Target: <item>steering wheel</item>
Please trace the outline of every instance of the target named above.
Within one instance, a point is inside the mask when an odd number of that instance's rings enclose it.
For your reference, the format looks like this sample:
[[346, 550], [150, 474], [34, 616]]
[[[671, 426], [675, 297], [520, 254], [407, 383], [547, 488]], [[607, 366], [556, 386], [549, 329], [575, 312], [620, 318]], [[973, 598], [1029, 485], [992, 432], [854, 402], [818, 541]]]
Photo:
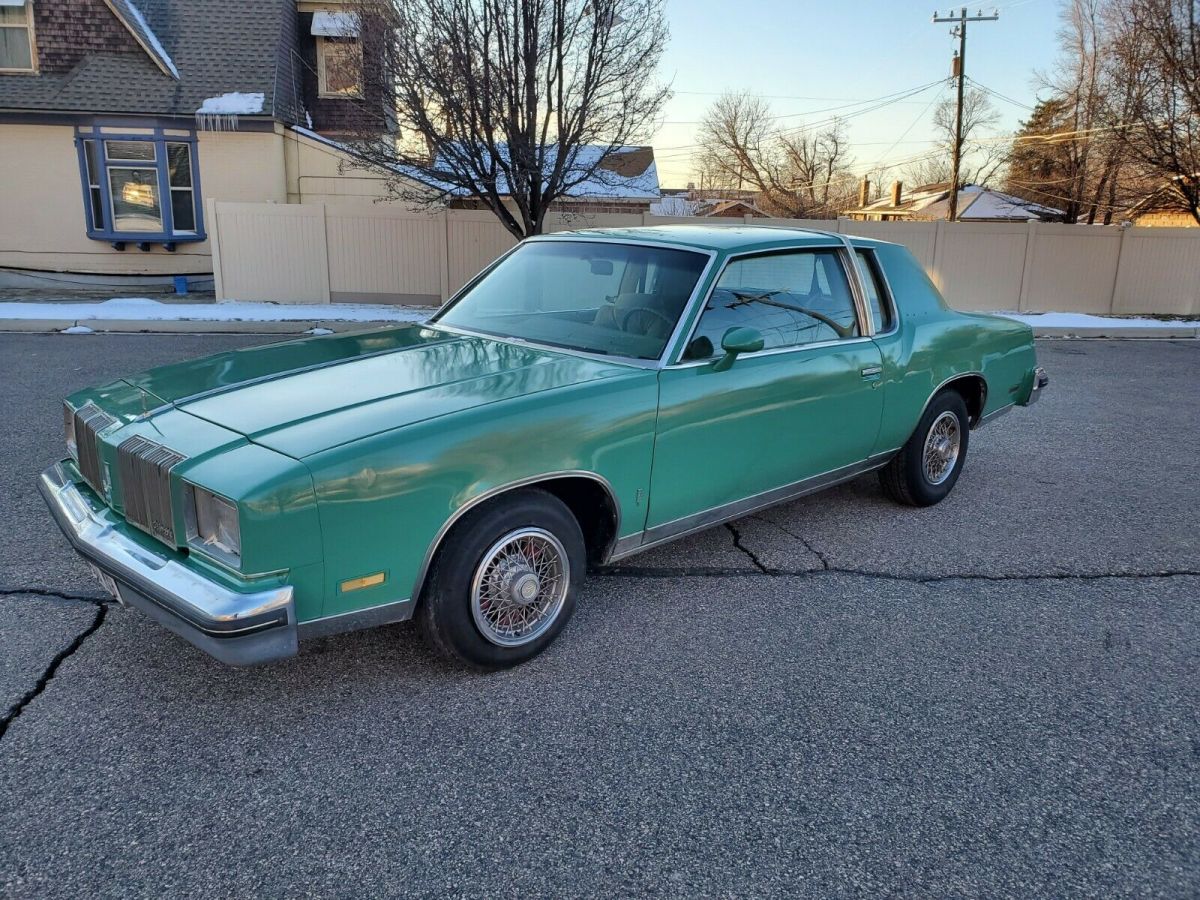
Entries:
[[648, 307], [638, 306], [629, 308], [621, 315], [620, 326], [622, 331], [650, 336], [646, 331], [631, 331], [629, 325], [631, 317], [635, 314], [642, 313], [660, 321], [665, 327], [668, 335], [675, 328], [675, 321], [659, 311]]

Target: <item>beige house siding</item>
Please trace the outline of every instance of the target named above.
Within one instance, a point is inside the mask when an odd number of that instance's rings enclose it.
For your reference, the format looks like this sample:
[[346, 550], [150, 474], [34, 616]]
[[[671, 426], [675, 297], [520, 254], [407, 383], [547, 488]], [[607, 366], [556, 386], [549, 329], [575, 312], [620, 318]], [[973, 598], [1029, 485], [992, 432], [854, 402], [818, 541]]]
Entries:
[[[104, 241], [89, 239], [86, 233], [81, 182], [72, 126], [0, 124], [0, 245], [0, 267], [65, 272], [141, 275], [196, 274], [212, 272], [210, 242], [180, 243], [173, 254], [155, 244], [146, 252], [131, 246], [119, 252]], [[287, 183], [281, 134], [265, 132], [200, 132], [197, 147], [202, 197], [286, 203]], [[211, 236], [211, 222], [205, 225]]]

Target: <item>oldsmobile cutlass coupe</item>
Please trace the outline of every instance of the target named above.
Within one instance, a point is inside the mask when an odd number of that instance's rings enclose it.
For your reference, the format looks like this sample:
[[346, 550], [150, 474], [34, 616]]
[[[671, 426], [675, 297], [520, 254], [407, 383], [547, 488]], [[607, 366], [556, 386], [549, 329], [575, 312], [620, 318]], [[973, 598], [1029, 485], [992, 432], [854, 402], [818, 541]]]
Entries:
[[963, 470], [971, 430], [1040, 396], [1049, 379], [1036, 362], [1031, 329], [1012, 320], [953, 312], [906, 249], [893, 244], [821, 232], [766, 228], [677, 226], [567, 233], [527, 240], [479, 275], [426, 323], [272, 344], [152, 370], [70, 396], [64, 407], [69, 457], [43, 472], [40, 487], [63, 531], [113, 594], [222, 661], [244, 666], [295, 655], [300, 639], [417, 617], [433, 645], [465, 664], [486, 669], [520, 664], [547, 648], [571, 617], [587, 569], [878, 469], [882, 490], [901, 503], [926, 506], [946, 498]]

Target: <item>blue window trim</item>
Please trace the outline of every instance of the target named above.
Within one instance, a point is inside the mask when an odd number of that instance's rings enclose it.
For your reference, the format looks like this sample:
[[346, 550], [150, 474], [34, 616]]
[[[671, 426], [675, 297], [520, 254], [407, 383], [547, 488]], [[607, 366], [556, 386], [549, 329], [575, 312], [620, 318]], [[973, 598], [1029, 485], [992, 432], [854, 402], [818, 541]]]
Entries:
[[[126, 122], [111, 122], [97, 121], [90, 125], [75, 127], [75, 139], [84, 207], [84, 220], [88, 238], [116, 243], [154, 243], [171, 244], [206, 240], [203, 203], [198, 160], [196, 132], [177, 123], [153, 125], [139, 123], [136, 127], [153, 133], [146, 133], [124, 130], [135, 127]], [[108, 171], [109, 165], [103, 141], [140, 141], [155, 144], [155, 161], [151, 163], [118, 163], [119, 167], [156, 168], [163, 227], [163, 231], [143, 232], [117, 231], [112, 227], [113, 209]], [[167, 148], [167, 143], [185, 143], [189, 145], [193, 201], [196, 227], [194, 231], [174, 233], [173, 206], [170, 189]], [[98, 227], [93, 220], [85, 144], [89, 139], [96, 142], [97, 173], [104, 211], [108, 219], [107, 227]], [[168, 135], [167, 131], [188, 133]]]

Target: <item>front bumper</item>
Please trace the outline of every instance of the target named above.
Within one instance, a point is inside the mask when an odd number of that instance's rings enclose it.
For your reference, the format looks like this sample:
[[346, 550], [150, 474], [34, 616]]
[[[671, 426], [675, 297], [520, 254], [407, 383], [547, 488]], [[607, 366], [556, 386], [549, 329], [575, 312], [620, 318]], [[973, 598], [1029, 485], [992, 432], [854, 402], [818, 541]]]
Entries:
[[61, 462], [46, 469], [39, 478], [39, 488], [60, 528], [78, 553], [115, 582], [118, 601], [137, 608], [174, 633], [222, 662], [239, 666], [255, 665], [293, 656], [298, 652], [298, 634], [292, 586], [279, 586], [251, 593], [239, 593], [208, 579], [165, 554], [152, 551], [120, 531], [105, 516], [105, 508], [93, 505]]
[[1049, 376], [1045, 369], [1038, 365], [1034, 370], [1031, 391], [1028, 399], [1024, 405], [1028, 406], [1040, 399], [1049, 382]]

